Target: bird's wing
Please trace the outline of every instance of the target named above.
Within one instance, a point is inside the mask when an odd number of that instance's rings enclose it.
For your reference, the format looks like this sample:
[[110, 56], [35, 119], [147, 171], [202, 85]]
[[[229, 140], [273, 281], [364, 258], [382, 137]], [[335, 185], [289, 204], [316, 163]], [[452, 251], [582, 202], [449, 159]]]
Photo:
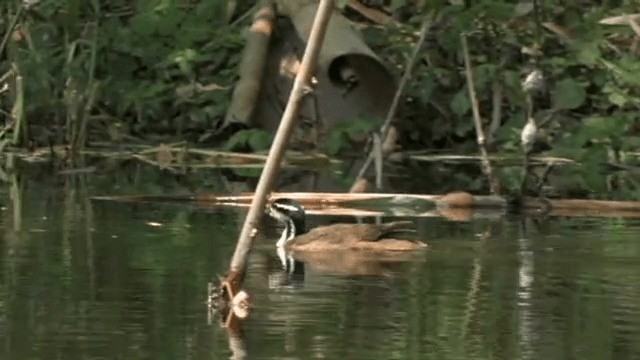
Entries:
[[308, 232], [293, 239], [291, 246], [298, 248], [305, 247], [345, 248], [356, 246], [360, 242], [375, 242], [386, 239], [391, 234], [403, 231], [414, 231], [411, 227], [412, 222], [408, 221], [398, 221], [385, 224], [336, 224], [314, 228]]
[[349, 234], [348, 224], [332, 224], [334, 225], [322, 226], [313, 229], [302, 235], [295, 237], [293, 240], [296, 246], [306, 245], [315, 242], [330, 244], [340, 244], [344, 242], [344, 238], [343, 234]]
[[400, 232], [408, 232], [415, 231], [412, 226], [412, 222], [408, 221], [398, 221], [382, 224], [363, 224], [359, 235], [360, 241], [377, 241], [382, 240], [388, 238], [392, 234]]

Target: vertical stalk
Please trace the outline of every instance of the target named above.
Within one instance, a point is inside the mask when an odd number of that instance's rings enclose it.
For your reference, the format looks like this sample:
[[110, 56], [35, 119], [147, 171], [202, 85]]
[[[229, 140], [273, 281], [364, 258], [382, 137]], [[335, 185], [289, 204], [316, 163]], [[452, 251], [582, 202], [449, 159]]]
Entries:
[[479, 109], [479, 105], [475, 90], [467, 41], [466, 34], [461, 34], [461, 41], [464, 58], [467, 82], [467, 85], [471, 102], [474, 122], [477, 138], [477, 142], [480, 149], [483, 172], [487, 177], [490, 189], [492, 195], [500, 195], [500, 187], [498, 179], [495, 175], [488, 157], [488, 153], [486, 147], [486, 139], [482, 125]]
[[84, 101], [84, 106], [81, 119], [80, 120], [79, 129], [74, 140], [74, 150], [83, 150], [86, 144], [87, 135], [86, 135], [90, 112], [93, 106], [97, 92], [98, 85], [95, 80], [95, 73], [97, 53], [98, 31], [98, 25], [97, 20], [93, 25], [93, 34], [91, 44], [91, 53], [87, 85], [85, 88]]
[[13, 133], [12, 142], [14, 146], [19, 145], [21, 138], [26, 138], [26, 126], [24, 116], [24, 93], [23, 78], [18, 68], [14, 62], [13, 67], [15, 75], [15, 98], [11, 113], [13, 120]]

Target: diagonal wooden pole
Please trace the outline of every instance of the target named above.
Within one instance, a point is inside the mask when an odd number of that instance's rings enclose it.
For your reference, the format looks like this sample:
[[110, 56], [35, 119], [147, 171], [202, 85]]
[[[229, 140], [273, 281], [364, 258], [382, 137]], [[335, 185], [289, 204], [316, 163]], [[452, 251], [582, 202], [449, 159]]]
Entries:
[[315, 68], [326, 30], [333, 8], [333, 0], [320, 0], [304, 55], [298, 72], [294, 81], [290, 96], [277, 131], [252, 201], [251, 206], [244, 223], [231, 261], [229, 271], [223, 280], [221, 285], [230, 301], [237, 292], [242, 283], [246, 269], [247, 261], [260, 219], [263, 214], [266, 203], [266, 196], [271, 190], [283, 157], [289, 139], [294, 127], [304, 97], [310, 90], [309, 81]]

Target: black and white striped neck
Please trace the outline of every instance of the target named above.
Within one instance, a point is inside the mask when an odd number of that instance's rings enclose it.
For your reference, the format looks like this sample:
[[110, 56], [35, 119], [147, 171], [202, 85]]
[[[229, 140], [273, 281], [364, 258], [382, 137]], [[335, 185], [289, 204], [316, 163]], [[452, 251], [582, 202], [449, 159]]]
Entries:
[[296, 236], [297, 236], [295, 223], [290, 219], [284, 223], [285, 226], [281, 235], [277, 243], [276, 244], [277, 247], [283, 247], [286, 243], [287, 242], [291, 240]]
[[269, 215], [284, 225], [284, 229], [276, 245], [281, 248], [283, 246], [289, 241], [295, 237], [306, 232], [305, 210], [299, 202], [289, 199], [276, 199], [269, 207]]

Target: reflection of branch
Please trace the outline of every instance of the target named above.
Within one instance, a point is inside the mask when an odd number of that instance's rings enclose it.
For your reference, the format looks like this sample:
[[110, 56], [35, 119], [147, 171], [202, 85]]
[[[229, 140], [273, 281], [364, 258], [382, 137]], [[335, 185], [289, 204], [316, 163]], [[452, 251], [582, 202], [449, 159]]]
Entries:
[[469, 323], [476, 309], [477, 295], [480, 288], [480, 283], [482, 272], [482, 267], [481, 256], [483, 255], [485, 242], [492, 237], [496, 227], [500, 224], [494, 221], [486, 232], [482, 234], [480, 246], [480, 251], [476, 256], [473, 263], [473, 270], [470, 282], [470, 288], [467, 294], [467, 303], [462, 324], [461, 338], [465, 339]]
[[461, 327], [462, 328], [461, 335], [461, 339], [464, 339], [466, 336], [470, 321], [476, 309], [477, 298], [477, 294], [479, 290], [480, 281], [482, 272], [482, 264], [479, 257], [482, 255], [478, 254], [473, 262], [473, 267], [472, 276], [470, 282], [470, 288], [467, 294], [467, 303]]
[[232, 311], [231, 311], [226, 323], [225, 330], [228, 338], [228, 342], [229, 348], [232, 354], [230, 359], [236, 360], [247, 359], [247, 351], [246, 347], [245, 334], [242, 327], [243, 321], [234, 316]]
[[532, 353], [534, 347], [533, 343], [535, 331], [534, 329], [535, 321], [531, 307], [534, 301], [532, 285], [535, 278], [534, 254], [530, 237], [527, 236], [526, 226], [526, 218], [523, 219], [519, 228], [518, 251], [519, 268], [518, 269], [518, 285], [516, 293], [518, 304], [518, 325], [519, 343], [522, 348], [524, 354], [528, 354]]
[[83, 207], [84, 217], [84, 228], [86, 240], [87, 252], [87, 259], [86, 259], [89, 275], [89, 288], [92, 299], [95, 298], [96, 292], [96, 259], [94, 246], [93, 231], [91, 230], [95, 228], [94, 218], [93, 203], [87, 189], [87, 177], [81, 175], [80, 180], [80, 189], [79, 189], [84, 208]]
[[13, 223], [13, 232], [17, 233], [22, 230], [23, 198], [23, 188], [21, 178], [17, 174], [13, 173], [11, 177], [10, 194], [10, 198], [12, 203]]

